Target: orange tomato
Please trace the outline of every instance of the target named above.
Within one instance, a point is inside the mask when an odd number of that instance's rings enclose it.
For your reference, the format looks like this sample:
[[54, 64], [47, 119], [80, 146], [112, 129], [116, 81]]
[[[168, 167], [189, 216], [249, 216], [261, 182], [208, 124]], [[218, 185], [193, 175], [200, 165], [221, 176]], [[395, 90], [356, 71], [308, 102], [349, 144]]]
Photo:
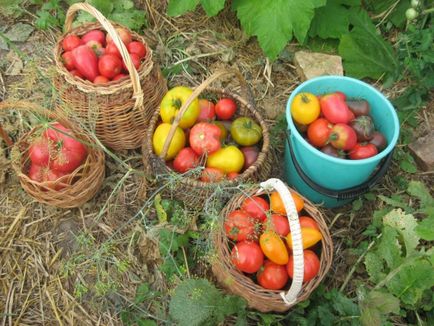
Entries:
[[301, 227], [307, 227], [311, 228], [316, 229], [319, 231], [320, 231], [319, 227], [316, 221], [312, 218], [308, 216], [302, 216], [300, 217], [299, 218], [299, 222]]
[[[303, 249], [305, 249], [309, 248], [313, 246], [317, 243], [322, 240], [322, 235], [319, 230], [313, 228], [307, 227], [302, 227], [301, 229], [302, 237]], [[286, 237], [286, 241], [289, 248], [291, 249], [293, 248], [292, 237], [290, 232]]]
[[266, 231], [260, 236], [259, 243], [261, 248], [264, 254], [268, 259], [277, 264], [282, 265], [287, 264], [289, 257], [287, 249], [284, 243], [278, 234], [273, 231]]
[[[278, 192], [277, 193], [276, 191], [271, 193], [270, 200], [270, 206], [272, 211], [279, 214], [286, 215], [286, 211], [282, 200]], [[300, 195], [292, 191], [290, 191], [293, 199], [294, 200], [297, 212], [299, 212], [303, 209], [304, 205], [304, 201]]]

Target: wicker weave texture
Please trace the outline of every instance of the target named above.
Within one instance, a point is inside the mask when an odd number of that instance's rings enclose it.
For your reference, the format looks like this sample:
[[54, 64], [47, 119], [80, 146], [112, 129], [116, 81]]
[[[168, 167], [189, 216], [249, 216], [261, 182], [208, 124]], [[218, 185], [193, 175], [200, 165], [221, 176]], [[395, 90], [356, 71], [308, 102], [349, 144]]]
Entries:
[[[87, 4], [79, 3], [70, 7], [67, 14], [66, 33], [60, 37], [54, 48], [54, 57], [57, 73], [54, 79], [54, 84], [64, 107], [68, 109], [71, 115], [75, 115], [88, 124], [90, 128], [94, 129], [97, 136], [103, 144], [115, 150], [139, 148], [142, 143], [149, 121], [167, 90], [166, 82], [161, 73], [159, 66], [153, 61], [152, 52], [144, 38], [136, 33], [131, 32], [133, 40], [142, 42], [146, 49], [146, 55], [137, 71], [130, 59], [128, 52], [120, 39], [115, 29], [122, 26], [108, 21], [94, 8]], [[113, 40], [117, 46], [130, 73], [129, 77], [104, 84], [95, 84], [91, 82], [71, 75], [64, 66], [61, 59], [62, 51], [62, 42], [65, 36], [71, 33], [80, 36], [93, 29], [103, 29], [113, 36]], [[92, 14], [97, 18], [98, 22], [84, 24], [76, 28], [71, 28], [72, 20], [76, 11], [84, 10]]]
[[[217, 189], [226, 189], [218, 194], [223, 200], [231, 195], [231, 191], [235, 189], [237, 185], [248, 182], [262, 180], [268, 178], [271, 170], [270, 140], [269, 127], [261, 115], [249, 101], [234, 92], [223, 89], [210, 87], [210, 81], [214, 80], [213, 76], [221, 76], [227, 73], [229, 74], [234, 72], [217, 72], [198, 86], [201, 90], [192, 96], [198, 96], [199, 94], [208, 95], [217, 98], [232, 98], [236, 103], [238, 108], [235, 117], [242, 116], [250, 117], [260, 124], [263, 133], [262, 144], [257, 160], [234, 180], [212, 183], [203, 182], [197, 179], [185, 176], [180, 176], [171, 187], [168, 194], [184, 202], [184, 204], [190, 207], [199, 209], [204, 206], [207, 201], [211, 196], [216, 194]], [[147, 134], [142, 147], [143, 159], [146, 175], [154, 177], [166, 176], [171, 173], [176, 173], [168, 167], [163, 159], [154, 153], [152, 145], [152, 140], [154, 132], [161, 121], [157, 110], [151, 119]], [[145, 183], [151, 188], [153, 187], [149, 183]]]
[[[105, 174], [105, 156], [102, 150], [93, 147], [94, 142], [89, 136], [80, 129], [71, 124], [68, 120], [50, 111], [41, 108], [31, 103], [22, 101], [20, 102], [4, 102], [0, 103], [0, 110], [13, 109], [37, 113], [47, 118], [55, 120], [72, 130], [73, 136], [87, 146], [88, 155], [84, 163], [71, 173], [60, 178], [55, 181], [38, 182], [30, 179], [27, 174], [29, 169], [30, 163], [28, 151], [31, 143], [34, 139], [40, 136], [46, 129], [41, 125], [35, 127], [24, 135], [13, 145], [11, 153], [12, 161], [12, 166], [17, 175], [24, 190], [37, 201], [51, 206], [63, 208], [71, 208], [81, 206], [95, 196], [102, 184]], [[58, 186], [64, 187], [59, 190], [54, 190]]]
[[304, 210], [306, 214], [311, 217], [317, 222], [323, 238], [321, 242], [320, 270], [317, 276], [310, 281], [304, 284], [296, 302], [290, 306], [285, 304], [280, 295], [283, 290], [268, 290], [255, 283], [251, 278], [238, 271], [231, 261], [231, 243], [226, 236], [224, 228], [224, 222], [228, 214], [232, 211], [239, 208], [246, 197], [266, 194], [265, 190], [258, 193], [258, 187], [253, 187], [245, 193], [247, 194], [239, 194], [231, 198], [221, 213], [219, 222], [212, 234], [212, 240], [215, 251], [215, 255], [212, 262], [212, 270], [219, 283], [230, 292], [241, 296], [247, 300], [249, 307], [262, 312], [283, 312], [288, 310], [297, 303], [307, 299], [312, 292], [320, 283], [330, 268], [333, 257], [333, 243], [326, 223], [321, 212], [304, 197]]

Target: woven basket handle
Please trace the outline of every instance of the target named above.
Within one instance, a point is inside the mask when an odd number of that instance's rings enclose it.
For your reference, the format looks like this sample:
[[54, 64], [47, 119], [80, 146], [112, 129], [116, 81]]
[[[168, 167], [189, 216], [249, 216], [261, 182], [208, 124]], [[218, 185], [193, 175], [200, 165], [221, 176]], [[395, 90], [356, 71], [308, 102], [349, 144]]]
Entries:
[[111, 23], [103, 16], [101, 12], [89, 4], [85, 3], [76, 3], [70, 6], [66, 14], [65, 23], [65, 34], [71, 31], [74, 18], [77, 11], [82, 10], [90, 14], [97, 19], [102, 26], [111, 37], [114, 43], [118, 49], [126, 66], [129, 73], [130, 78], [132, 82], [133, 90], [133, 98], [135, 98], [135, 107], [139, 107], [143, 106], [143, 99], [144, 95], [141, 88], [139, 76], [137, 70], [133, 64], [127, 49], [117, 32]]
[[190, 105], [209, 85], [217, 79], [223, 76], [228, 75], [235, 75], [237, 78], [242, 88], [245, 92], [249, 98], [250, 104], [254, 106], [250, 90], [245, 79], [239, 71], [234, 69], [235, 70], [219, 70], [214, 73], [200, 84], [193, 92], [187, 100], [183, 104], [175, 117], [174, 121], [173, 121], [161, 153], [160, 154], [160, 158], [164, 159], [166, 156], [172, 140], [176, 130], [182, 117], [187, 110]]
[[[12, 102], [6, 101], [2, 101], [4, 102], [0, 102], [0, 111], [11, 110], [11, 109], [21, 111], [35, 113], [39, 115], [47, 117], [47, 118], [55, 120], [59, 122], [63, 125], [67, 127], [73, 127], [70, 121], [65, 117], [67, 116], [62, 117], [58, 112], [55, 113], [38, 105], [31, 102], [25, 101], [16, 101]], [[12, 146], [13, 142], [7, 134], [0, 126], [0, 132], [3, 139], [4, 139], [8, 146]]]
[[261, 189], [269, 191], [276, 190], [279, 194], [283, 201], [290, 227], [293, 246], [293, 253], [294, 265], [293, 278], [291, 286], [287, 293], [281, 292], [280, 294], [285, 304], [292, 305], [297, 299], [298, 295], [301, 290], [304, 276], [304, 259], [301, 230], [298, 215], [294, 201], [290, 192], [286, 185], [279, 179], [275, 178], [272, 178], [260, 184]]

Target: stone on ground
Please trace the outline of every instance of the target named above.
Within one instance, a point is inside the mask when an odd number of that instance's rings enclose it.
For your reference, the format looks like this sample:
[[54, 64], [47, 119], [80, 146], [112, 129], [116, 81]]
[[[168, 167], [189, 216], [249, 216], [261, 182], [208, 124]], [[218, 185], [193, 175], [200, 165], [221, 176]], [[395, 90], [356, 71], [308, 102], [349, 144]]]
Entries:
[[424, 171], [434, 171], [434, 130], [425, 136], [420, 138], [414, 142], [409, 145], [409, 148], [412, 154], [420, 168]]
[[296, 67], [297, 71], [299, 75], [302, 80], [308, 80], [318, 76], [327, 75], [337, 75], [342, 76], [343, 74], [342, 58], [339, 56], [320, 53], [301, 51], [297, 51], [294, 56], [294, 63]]

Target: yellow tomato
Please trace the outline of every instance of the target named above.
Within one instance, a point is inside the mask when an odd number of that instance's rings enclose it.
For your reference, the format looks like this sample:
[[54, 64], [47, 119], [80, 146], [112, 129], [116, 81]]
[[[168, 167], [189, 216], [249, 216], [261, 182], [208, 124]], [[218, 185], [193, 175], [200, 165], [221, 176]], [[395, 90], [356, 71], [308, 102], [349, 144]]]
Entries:
[[[160, 115], [163, 122], [168, 123], [172, 123], [179, 111], [179, 110], [191, 95], [193, 92], [190, 88], [182, 86], [178, 86], [168, 91], [163, 98], [160, 105]], [[179, 124], [179, 128], [185, 129], [193, 126], [199, 116], [200, 112], [199, 100], [196, 98], [190, 105], [185, 112], [182, 117]]]
[[278, 234], [273, 231], [265, 231], [260, 237], [259, 241], [261, 249], [266, 257], [276, 264], [283, 265], [288, 263], [289, 257], [287, 249], [284, 243]]
[[[302, 227], [301, 229], [302, 237], [303, 249], [305, 249], [309, 248], [313, 246], [317, 243], [322, 240], [322, 235], [319, 230], [312, 228], [306, 227]], [[290, 232], [286, 237], [286, 241], [288, 245], [288, 246], [291, 250], [293, 248], [292, 237]]]
[[295, 122], [305, 125], [309, 124], [318, 118], [320, 114], [320, 104], [318, 99], [315, 94], [307, 93], [300, 93], [295, 96], [293, 101], [291, 104], [291, 114]]
[[227, 174], [233, 172], [239, 172], [243, 168], [244, 162], [244, 156], [242, 152], [235, 146], [231, 145], [220, 149], [217, 151], [209, 155], [206, 164], [207, 167], [216, 168], [221, 170]]
[[[168, 123], [161, 123], [156, 129], [153, 136], [153, 149], [156, 154], [160, 155], [163, 149], [164, 144], [169, 133], [169, 131], [172, 125]], [[185, 145], [186, 139], [184, 132], [181, 128], [177, 127], [176, 129], [165, 158], [165, 160], [170, 160], [174, 158], [178, 153]]]

